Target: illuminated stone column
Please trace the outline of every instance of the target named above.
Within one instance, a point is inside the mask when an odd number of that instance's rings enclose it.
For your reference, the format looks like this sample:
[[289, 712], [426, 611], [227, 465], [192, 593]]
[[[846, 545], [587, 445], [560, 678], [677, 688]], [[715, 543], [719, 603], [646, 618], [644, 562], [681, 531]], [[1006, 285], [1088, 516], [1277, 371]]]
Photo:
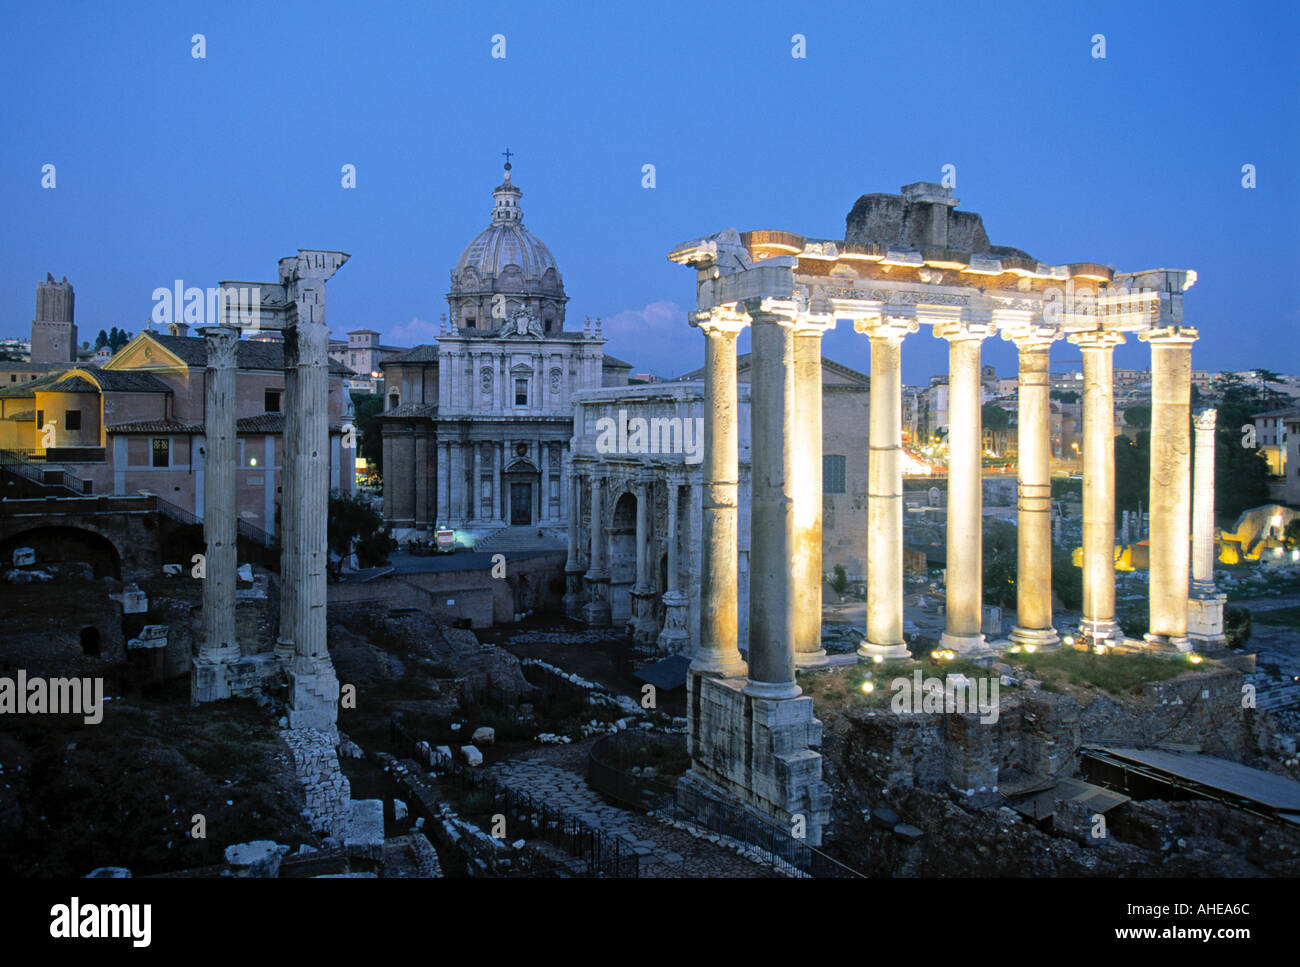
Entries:
[[982, 627], [982, 390], [980, 366], [981, 342], [994, 332], [991, 322], [977, 317], [988, 312], [968, 312], [962, 321], [936, 324], [935, 335], [949, 341], [949, 468], [947, 525], [946, 625], [940, 641], [941, 648], [967, 654], [986, 651]]
[[1151, 344], [1152, 399], [1150, 487], [1149, 630], [1144, 639], [1157, 650], [1189, 651], [1192, 647], [1187, 635], [1190, 559], [1192, 462], [1190, 428], [1191, 347], [1198, 334], [1193, 327], [1169, 326], [1141, 331], [1138, 338]]
[[239, 338], [238, 327], [221, 325], [203, 328], [206, 348], [204, 515], [205, 556], [202, 589], [202, 638], [191, 681], [192, 700], [199, 702], [229, 698], [231, 685], [220, 667], [239, 658], [240, 652], [236, 635], [237, 523], [236, 361]]
[[1083, 615], [1078, 632], [1084, 642], [1094, 648], [1113, 644], [1123, 638], [1115, 617], [1115, 578], [1114, 567], [1115, 523], [1113, 366], [1113, 349], [1125, 341], [1119, 332], [1096, 329], [1069, 335], [1067, 340], [1079, 346], [1083, 359]]
[[664, 626], [658, 637], [659, 651], [664, 654], [680, 654], [690, 646], [690, 636], [687, 630], [688, 597], [678, 588], [679, 546], [679, 492], [680, 480], [671, 473], [666, 480], [667, 488], [667, 586], [662, 599], [665, 607]]
[[1195, 415], [1194, 424], [1195, 450], [1193, 510], [1193, 539], [1192, 592], [1188, 601], [1187, 635], [1196, 647], [1211, 650], [1224, 647], [1227, 643], [1224, 631], [1224, 612], [1227, 596], [1217, 590], [1214, 577], [1215, 539], [1215, 429], [1217, 413], [1214, 409], [1206, 409]]
[[896, 314], [855, 322], [855, 331], [868, 334], [870, 347], [870, 382], [867, 561], [867, 597], [866, 636], [857, 649], [860, 657], [874, 661], [908, 660], [911, 656], [903, 636], [904, 608], [904, 572], [901, 345], [906, 334], [919, 330], [914, 314]]
[[585, 601], [582, 585], [582, 576], [585, 570], [579, 550], [579, 535], [581, 528], [581, 507], [580, 498], [581, 476], [571, 468], [568, 491], [569, 510], [568, 529], [568, 545], [565, 569], [566, 581], [565, 612], [568, 617], [581, 620], [582, 615], [581, 608]]
[[702, 473], [704, 484], [702, 524], [701, 611], [700, 641], [691, 665], [694, 672], [719, 677], [734, 677], [746, 674], [746, 665], [738, 650], [738, 560], [737, 499], [739, 483], [737, 416], [736, 337], [747, 323], [746, 318], [721, 312], [698, 312], [691, 315], [691, 322], [705, 333], [704, 442]]
[[791, 493], [793, 448], [789, 441], [794, 432], [794, 318], [761, 309], [761, 300], [750, 300], [746, 306], [752, 321], [751, 390], [751, 527], [748, 677], [744, 693], [762, 699], [792, 699], [802, 693], [795, 681], [794, 645], [796, 630], [793, 578], [794, 504]]
[[1217, 410], [1205, 409], [1195, 414], [1194, 425], [1195, 449], [1193, 497], [1193, 543], [1192, 582], [1193, 590], [1200, 593], [1214, 593], [1216, 589], [1214, 574], [1215, 548], [1215, 447]]
[[584, 619], [590, 627], [608, 627], [611, 622], [609, 598], [609, 586], [610, 576], [605, 563], [605, 548], [603, 487], [604, 478], [594, 471], [591, 478], [590, 567], [586, 574], [589, 599], [583, 610]]
[[1002, 337], [1013, 339], [1019, 354], [1018, 393], [1018, 499], [1017, 522], [1017, 622], [1008, 638], [1016, 644], [1039, 651], [1058, 649], [1060, 640], [1052, 622], [1052, 549], [1050, 451], [1050, 345], [1061, 334], [1058, 327], [1040, 324], [1026, 327], [1018, 332], [1004, 332]]
[[795, 659], [798, 666], [809, 667], [827, 664], [827, 654], [821, 643], [822, 609], [823, 418], [822, 395], [822, 336], [833, 324], [833, 318], [801, 313], [795, 322], [793, 352], [794, 417], [787, 442], [792, 450], [791, 463], [794, 528], [792, 556], [795, 629]]

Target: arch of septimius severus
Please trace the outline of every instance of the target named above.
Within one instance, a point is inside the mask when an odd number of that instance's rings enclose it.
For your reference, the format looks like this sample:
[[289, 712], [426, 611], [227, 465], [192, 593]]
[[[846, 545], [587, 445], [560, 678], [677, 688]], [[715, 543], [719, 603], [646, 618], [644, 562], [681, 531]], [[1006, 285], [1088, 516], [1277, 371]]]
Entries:
[[[803, 431], [817, 405], [821, 336], [844, 319], [870, 343], [870, 375], [867, 621], [859, 656], [872, 664], [910, 659], [903, 633], [904, 568], [900, 358], [908, 341], [926, 330], [949, 343], [950, 412], [947, 541], [946, 625], [939, 647], [976, 658], [995, 653], [982, 634], [981, 344], [998, 335], [1019, 349], [1018, 619], [1010, 642], [1039, 649], [1061, 647], [1050, 606], [1049, 356], [1051, 343], [1062, 338], [1080, 347], [1084, 365], [1083, 618], [1074, 634], [1080, 645], [1100, 651], [1141, 648], [1175, 655], [1190, 649], [1188, 632], [1191, 495], [1190, 351], [1197, 330], [1183, 325], [1182, 300], [1196, 273], [1164, 269], [1124, 274], [1095, 263], [1046, 265], [1015, 249], [990, 246], [977, 214], [956, 211], [950, 188], [918, 182], [897, 195], [864, 195], [849, 217], [848, 241], [812, 240], [786, 231], [725, 231], [677, 246], [667, 257], [697, 271], [697, 305], [690, 322], [704, 333], [706, 361], [702, 595], [700, 640], [687, 683], [691, 769], [679, 788], [687, 806], [701, 811], [732, 797], [781, 822], [804, 816], [809, 842], [816, 845], [828, 816], [829, 792], [821, 778], [820, 725], [794, 679], [800, 655], [820, 648], [820, 575], [805, 574], [799, 542], [820, 529], [821, 485], [805, 469], [821, 466], [821, 435]], [[1142, 643], [1124, 639], [1115, 618], [1112, 350], [1132, 336], [1150, 344], [1152, 356], [1150, 632]], [[749, 661], [737, 649], [736, 587], [737, 531], [736, 338], [745, 326], [752, 329]]]

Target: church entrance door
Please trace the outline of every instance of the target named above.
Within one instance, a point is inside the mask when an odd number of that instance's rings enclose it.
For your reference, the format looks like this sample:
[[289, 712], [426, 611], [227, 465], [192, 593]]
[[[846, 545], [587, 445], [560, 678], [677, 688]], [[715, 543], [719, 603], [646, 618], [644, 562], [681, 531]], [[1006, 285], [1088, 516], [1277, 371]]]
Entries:
[[510, 488], [510, 523], [513, 526], [532, 524], [532, 485], [528, 482], [512, 482]]

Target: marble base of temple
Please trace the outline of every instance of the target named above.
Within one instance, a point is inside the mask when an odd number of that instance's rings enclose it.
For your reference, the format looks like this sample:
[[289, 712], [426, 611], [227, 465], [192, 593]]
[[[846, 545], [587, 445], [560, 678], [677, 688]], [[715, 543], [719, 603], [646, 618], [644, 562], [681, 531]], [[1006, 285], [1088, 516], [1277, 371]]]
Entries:
[[814, 717], [812, 697], [771, 700], [744, 693], [745, 680], [715, 678], [692, 673], [688, 675], [688, 720], [691, 724], [688, 742], [692, 759], [691, 770], [678, 782], [678, 804], [691, 813], [703, 816], [725, 804], [739, 805], [762, 816], [768, 822], [788, 831], [802, 829], [806, 846], [819, 846], [830, 818], [831, 792], [822, 777], [822, 723]]

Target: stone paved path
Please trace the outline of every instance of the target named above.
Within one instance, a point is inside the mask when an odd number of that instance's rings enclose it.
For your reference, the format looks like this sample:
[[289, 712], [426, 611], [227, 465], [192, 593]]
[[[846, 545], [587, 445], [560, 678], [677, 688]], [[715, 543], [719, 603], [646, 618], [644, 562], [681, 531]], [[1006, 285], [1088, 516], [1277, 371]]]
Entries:
[[619, 837], [640, 856], [640, 875], [646, 877], [780, 877], [776, 871], [745, 858], [720, 845], [659, 823], [644, 815], [609, 804], [587, 786], [584, 775], [534, 758], [523, 758], [495, 764], [487, 770], [498, 781], [516, 791], [526, 793], [602, 831]]

